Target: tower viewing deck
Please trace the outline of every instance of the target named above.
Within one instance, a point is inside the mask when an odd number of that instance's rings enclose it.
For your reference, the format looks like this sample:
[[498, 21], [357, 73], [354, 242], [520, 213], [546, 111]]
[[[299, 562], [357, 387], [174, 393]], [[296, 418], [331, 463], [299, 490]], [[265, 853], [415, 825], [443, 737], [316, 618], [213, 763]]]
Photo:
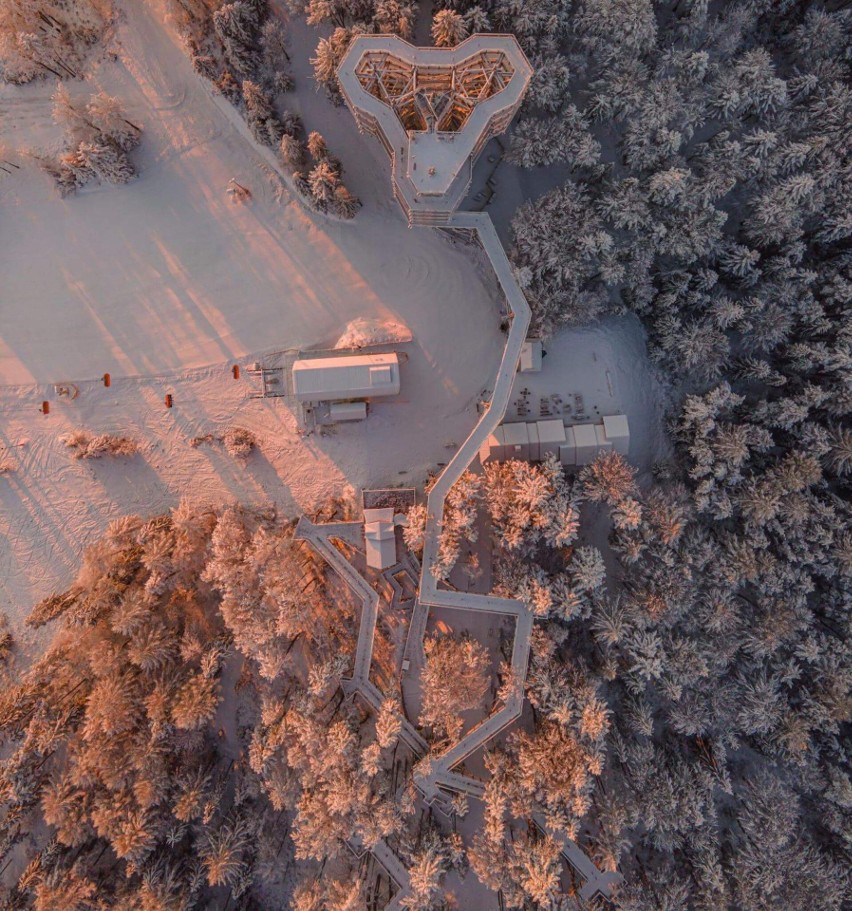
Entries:
[[377, 136], [391, 157], [394, 194], [412, 224], [446, 224], [469, 188], [474, 162], [489, 139], [506, 130], [523, 100], [533, 71], [514, 35], [476, 34], [453, 48], [416, 47], [394, 35], [363, 35], [355, 38], [336, 72], [342, 93], [361, 131]]

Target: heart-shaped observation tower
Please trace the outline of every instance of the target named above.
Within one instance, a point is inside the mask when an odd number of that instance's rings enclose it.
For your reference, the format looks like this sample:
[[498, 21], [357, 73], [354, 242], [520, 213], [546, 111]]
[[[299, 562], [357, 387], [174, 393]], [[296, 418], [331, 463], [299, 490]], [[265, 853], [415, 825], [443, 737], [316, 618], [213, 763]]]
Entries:
[[394, 35], [364, 35], [354, 38], [337, 72], [340, 89], [361, 130], [378, 137], [391, 158], [394, 193], [411, 224], [445, 224], [463, 198], [471, 182], [473, 165], [488, 140], [507, 129], [526, 93], [533, 70], [514, 35], [476, 34], [453, 48], [416, 47]]

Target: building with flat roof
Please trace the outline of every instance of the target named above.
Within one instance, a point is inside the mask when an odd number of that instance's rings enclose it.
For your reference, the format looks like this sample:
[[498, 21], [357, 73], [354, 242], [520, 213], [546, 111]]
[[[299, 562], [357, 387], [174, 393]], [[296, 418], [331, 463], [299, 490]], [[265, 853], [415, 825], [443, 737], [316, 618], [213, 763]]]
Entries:
[[627, 417], [621, 413], [621, 415], [603, 416], [603, 426], [606, 437], [611, 441], [614, 450], [624, 456], [628, 454], [630, 434]]
[[626, 415], [618, 415], [604, 418], [602, 422], [595, 424], [577, 424], [565, 427], [561, 418], [528, 422], [513, 422], [500, 425], [485, 441], [480, 450], [480, 460], [483, 464], [489, 461], [506, 461], [512, 459], [528, 461], [540, 461], [551, 455], [557, 457], [564, 466], [581, 466], [592, 462], [599, 453], [608, 449], [612, 449], [626, 456], [629, 448], [629, 430]]
[[399, 360], [397, 353], [382, 353], [351, 356], [339, 356], [299, 359], [293, 365], [292, 372], [293, 394], [299, 402], [323, 402], [339, 400], [366, 399], [396, 395], [400, 392]]
[[543, 350], [543, 342], [539, 339], [528, 339], [523, 343], [519, 363], [519, 372], [525, 373], [536, 372], [541, 372], [544, 351]]
[[394, 508], [374, 508], [364, 510], [364, 526], [366, 561], [368, 566], [374, 568], [383, 570], [397, 564]]
[[329, 419], [333, 422], [345, 422], [366, 420], [367, 414], [367, 404], [363, 401], [358, 401], [352, 402], [347, 401], [343, 402], [332, 402], [329, 408]]
[[505, 131], [522, 102], [534, 71], [514, 35], [475, 34], [453, 48], [416, 47], [395, 35], [359, 35], [354, 38], [336, 73], [341, 92], [361, 131], [378, 137], [391, 159], [394, 194], [411, 224], [446, 224], [470, 186], [474, 162], [489, 139]]

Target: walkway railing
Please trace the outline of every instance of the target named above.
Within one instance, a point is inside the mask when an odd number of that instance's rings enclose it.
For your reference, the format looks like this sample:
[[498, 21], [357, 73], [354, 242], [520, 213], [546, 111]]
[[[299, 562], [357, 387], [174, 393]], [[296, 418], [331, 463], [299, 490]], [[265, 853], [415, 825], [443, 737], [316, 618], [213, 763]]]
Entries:
[[[415, 774], [415, 782], [427, 803], [446, 807], [446, 792], [461, 792], [480, 799], [486, 794], [484, 782], [453, 770], [456, 766], [518, 719], [524, 706], [523, 684], [527, 670], [534, 615], [523, 601], [444, 589], [433, 571], [438, 553], [445, 502], [452, 487], [477, 457], [481, 447], [502, 421], [508, 406], [521, 352], [529, 327], [531, 314], [529, 305], [515, 280], [509, 261], [488, 214], [464, 212], [452, 215], [448, 227], [475, 231], [496, 275], [511, 312], [509, 331], [488, 407], [432, 487], [428, 499], [419, 599], [420, 606], [490, 612], [516, 618], [511, 667], [514, 689], [500, 709], [427, 764], [421, 774]], [[328, 539], [334, 535], [334, 525], [315, 525], [302, 517], [295, 535], [311, 542], [363, 602], [353, 676], [345, 688], [356, 692], [377, 711], [384, 697], [369, 679], [379, 598], [366, 580]], [[599, 894], [609, 898], [621, 879], [620, 874], [601, 871], [572, 839], [561, 837], [561, 853], [584, 881], [579, 894], [585, 901]], [[385, 911], [396, 911], [410, 891], [409, 874], [386, 842], [380, 841], [369, 849], [400, 888]], [[407, 719], [402, 718], [401, 738], [417, 757], [427, 754], [429, 746]], [[425, 618], [422, 611], [416, 611], [419, 619], [417, 635], [425, 634]], [[535, 822], [544, 829], [542, 819]]]

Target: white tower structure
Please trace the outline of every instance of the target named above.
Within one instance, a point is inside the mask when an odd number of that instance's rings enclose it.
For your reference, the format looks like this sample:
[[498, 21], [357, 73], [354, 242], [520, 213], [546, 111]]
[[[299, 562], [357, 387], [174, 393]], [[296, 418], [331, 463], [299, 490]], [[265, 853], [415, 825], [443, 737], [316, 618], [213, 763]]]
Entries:
[[411, 224], [445, 225], [470, 186], [474, 163], [488, 140], [506, 130], [526, 94], [533, 70], [514, 35], [475, 34], [453, 48], [416, 47], [394, 35], [362, 35], [354, 38], [336, 73], [342, 93], [361, 131], [377, 136], [391, 157], [394, 194]]

